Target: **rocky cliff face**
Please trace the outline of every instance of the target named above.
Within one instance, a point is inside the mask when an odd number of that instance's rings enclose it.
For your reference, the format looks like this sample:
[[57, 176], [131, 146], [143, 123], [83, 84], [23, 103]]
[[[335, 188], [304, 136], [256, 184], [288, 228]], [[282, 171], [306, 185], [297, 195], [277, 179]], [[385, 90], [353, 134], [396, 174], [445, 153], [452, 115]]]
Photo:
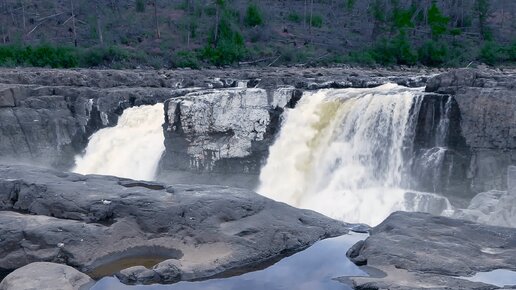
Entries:
[[293, 107], [301, 92], [291, 87], [284, 87], [269, 92], [259, 88], [239, 88], [219, 90], [211, 90], [191, 93], [183, 97], [171, 99], [165, 103], [166, 119], [164, 127], [166, 134], [166, 152], [162, 160], [161, 173], [162, 177], [167, 175], [166, 171], [190, 171], [202, 174], [229, 176], [241, 176], [243, 182], [251, 182], [251, 184], [242, 183], [237, 185], [252, 187], [252, 176], [257, 176], [268, 154], [268, 148], [271, 144], [279, 128], [280, 116], [285, 107]]
[[[414, 85], [419, 84], [426, 79], [419, 77], [412, 77], [413, 72], [393, 72], [378, 70], [362, 72], [356, 70], [334, 69], [285, 69], [272, 68], [261, 70], [250, 69], [234, 70], [205, 70], [201, 71], [183, 70], [169, 71], [131, 70], [59, 70], [37, 69], [0, 69], [0, 160], [34, 163], [62, 168], [70, 168], [73, 164], [73, 156], [83, 150], [90, 135], [101, 128], [115, 125], [121, 112], [128, 107], [145, 104], [155, 104], [200, 89], [215, 89], [235, 87], [239, 85], [267, 89], [268, 98], [272, 98], [269, 91], [282, 86], [294, 86], [300, 89], [312, 89], [330, 87], [372, 86], [389, 81], [401, 82]], [[198, 171], [197, 166], [191, 170]]]
[[[154, 104], [175, 96], [185, 94], [191, 90], [151, 87], [126, 87], [132, 80], [128, 77], [122, 81], [113, 76], [112, 82], [106, 75], [95, 81], [94, 76], [79, 73], [72, 71], [33, 71], [25, 70], [13, 72], [8, 70], [0, 71], [0, 160], [12, 162], [32, 163], [63, 168], [68, 168], [73, 165], [73, 157], [84, 149], [91, 134], [103, 127], [116, 125], [119, 116], [125, 108], [143, 104]], [[143, 81], [141, 85], [149, 85]]]
[[[437, 76], [429, 80], [425, 91], [448, 95], [451, 97], [448, 121], [451, 139], [445, 139], [446, 147], [450, 149], [447, 153], [443, 174], [450, 174], [449, 178], [442, 175], [439, 183], [446, 191], [455, 192], [469, 192], [473, 194], [493, 189], [506, 190], [507, 166], [516, 164], [516, 74], [489, 73], [474, 70], [463, 69], [448, 72]], [[438, 125], [441, 113], [434, 113], [431, 119]], [[448, 180], [456, 180], [449, 184]]]
[[506, 166], [516, 163], [516, 111], [514, 72], [499, 73], [495, 71], [457, 70], [438, 75], [428, 80], [426, 76], [434, 71], [388, 71], [382, 70], [360, 71], [351, 69], [327, 68], [306, 69], [290, 68], [272, 69], [146, 71], [17, 69], [0, 71], [0, 160], [35, 163], [69, 169], [73, 164], [73, 156], [83, 150], [91, 134], [101, 128], [115, 125], [122, 111], [129, 106], [166, 102], [164, 117], [165, 144], [167, 149], [161, 164], [160, 179], [177, 182], [228, 184], [254, 188], [259, 170], [268, 154], [268, 148], [279, 128], [283, 108], [294, 106], [304, 91], [325, 88], [371, 87], [388, 82], [394, 82], [408, 86], [420, 86], [427, 84], [426, 93], [418, 107], [415, 129], [413, 155], [407, 157], [411, 162], [412, 187], [420, 190], [472, 197], [477, 193], [493, 189], [505, 190]]

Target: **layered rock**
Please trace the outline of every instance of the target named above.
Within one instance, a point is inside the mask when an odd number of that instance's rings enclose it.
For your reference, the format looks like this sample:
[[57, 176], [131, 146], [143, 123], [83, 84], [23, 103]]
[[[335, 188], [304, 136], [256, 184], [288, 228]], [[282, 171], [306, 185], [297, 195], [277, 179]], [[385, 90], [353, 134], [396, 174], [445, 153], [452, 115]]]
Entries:
[[502, 73], [464, 69], [460, 69], [441, 74], [429, 80], [425, 91], [451, 95], [458, 113], [452, 114], [451, 119], [460, 122], [460, 130], [455, 133], [456, 138], [464, 138], [464, 143], [460, 139], [452, 143], [456, 145], [448, 159], [449, 169], [455, 176], [456, 188], [462, 188], [463, 192], [477, 193], [493, 189], [505, 191], [506, 187], [507, 166], [516, 164], [516, 73]]
[[[13, 270], [33, 262], [45, 261], [67, 264], [95, 277], [113, 274], [130, 266], [147, 265], [147, 272], [127, 276], [141, 277], [131, 281], [149, 281], [167, 283], [208, 277], [230, 269], [251, 265], [295, 251], [302, 249], [320, 239], [346, 233], [348, 228], [346, 224], [332, 220], [314, 212], [298, 209], [270, 200], [250, 191], [221, 186], [183, 185], [168, 186], [160, 183], [143, 182], [105, 176], [87, 176], [44, 169], [21, 166], [0, 166], [0, 271]], [[133, 268], [121, 273], [134, 273]]]
[[116, 124], [119, 116], [125, 108], [137, 105], [148, 104], [154, 104], [175, 96], [186, 94], [189, 90], [166, 89], [156, 88], [110, 88], [106, 89], [91, 87], [43, 86], [32, 84], [0, 84], [0, 160], [11, 162], [34, 163], [47, 166], [55, 166], [61, 168], [69, 168], [73, 163], [73, 157], [84, 149], [88, 141], [88, 137], [98, 129]]
[[[275, 90], [271, 93], [259, 88], [240, 88], [217, 90], [209, 90], [191, 93], [183, 97], [168, 100], [165, 104], [166, 111], [165, 136], [166, 152], [162, 160], [161, 175], [166, 177], [167, 171], [191, 171], [202, 174], [230, 176], [245, 176], [256, 177], [268, 154], [268, 148], [271, 144], [279, 127], [280, 115], [284, 108], [293, 106], [300, 96], [300, 92], [291, 87], [286, 87]], [[243, 186], [252, 187], [251, 183]]]
[[477, 272], [485, 272], [497, 269], [516, 270], [516, 229], [488, 226], [467, 221], [433, 216], [428, 214], [396, 212], [379, 225], [370, 231], [370, 236], [364, 241], [358, 243], [347, 252], [348, 257], [358, 265], [366, 265], [383, 273], [376, 273], [369, 277], [351, 277], [355, 289], [499, 289], [496, 286], [472, 282], [459, 278], [465, 276], [471, 276]]

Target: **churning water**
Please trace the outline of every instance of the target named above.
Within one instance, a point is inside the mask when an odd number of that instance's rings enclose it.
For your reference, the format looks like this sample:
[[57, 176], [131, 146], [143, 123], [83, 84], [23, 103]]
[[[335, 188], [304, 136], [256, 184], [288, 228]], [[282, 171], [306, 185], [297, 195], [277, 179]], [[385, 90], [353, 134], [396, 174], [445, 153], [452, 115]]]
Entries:
[[126, 109], [118, 120], [118, 124], [114, 127], [101, 129], [91, 136], [84, 155], [82, 156], [76, 156], [74, 172], [84, 174], [101, 174], [145, 180], [153, 180], [162, 154], [165, 151], [162, 125], [164, 121], [164, 109], [163, 104], [157, 104], [130, 108]]
[[392, 212], [397, 210], [420, 211], [418, 200], [429, 200], [421, 197], [422, 193], [407, 192], [405, 188], [407, 174], [406, 157], [411, 155], [417, 112], [421, 102], [421, 89], [408, 88], [392, 84], [387, 84], [374, 88], [363, 89], [323, 90], [303, 97], [295, 109], [286, 112], [286, 118], [277, 139], [271, 148], [267, 162], [260, 174], [260, 185], [258, 192], [268, 197], [298, 207], [311, 209], [335, 218], [350, 222], [360, 222], [376, 225]]

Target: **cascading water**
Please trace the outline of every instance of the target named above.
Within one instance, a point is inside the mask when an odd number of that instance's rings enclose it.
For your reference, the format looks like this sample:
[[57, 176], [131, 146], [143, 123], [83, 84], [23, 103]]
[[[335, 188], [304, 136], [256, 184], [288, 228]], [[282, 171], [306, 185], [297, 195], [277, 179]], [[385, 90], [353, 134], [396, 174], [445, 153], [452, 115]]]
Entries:
[[406, 151], [412, 149], [411, 144], [414, 133], [414, 111], [418, 109], [421, 102], [421, 89], [406, 88], [393, 84], [387, 84], [379, 87], [368, 89], [323, 90], [303, 97], [295, 109], [286, 112], [286, 117], [278, 138], [270, 149], [270, 155], [260, 175], [260, 185], [258, 192], [266, 196], [298, 207], [311, 209], [335, 218], [350, 222], [361, 222], [375, 225], [383, 220], [390, 213], [397, 210], [419, 210], [415, 200], [428, 200], [420, 198], [420, 194], [404, 190], [406, 175], [404, 163]]
[[83, 156], [76, 156], [74, 172], [84, 174], [101, 174], [145, 180], [153, 180], [162, 154], [165, 150], [164, 143], [164, 137], [162, 129], [162, 125], [164, 121], [164, 109], [163, 104], [152, 105], [129, 108], [124, 111], [115, 127], [101, 129], [90, 137], [89, 143]]

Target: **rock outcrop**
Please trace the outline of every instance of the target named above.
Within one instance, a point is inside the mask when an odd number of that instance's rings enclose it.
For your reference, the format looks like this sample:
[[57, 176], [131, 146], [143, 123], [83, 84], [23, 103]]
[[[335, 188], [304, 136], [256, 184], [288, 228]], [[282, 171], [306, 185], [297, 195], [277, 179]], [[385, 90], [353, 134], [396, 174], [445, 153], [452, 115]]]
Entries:
[[0, 290], [15, 290], [26, 289], [49, 290], [61, 289], [62, 290], [76, 290], [87, 289], [95, 283], [88, 275], [84, 274], [69, 266], [54, 263], [42, 262], [35, 262], [20, 268], [9, 274], [0, 284]]
[[[507, 166], [516, 164], [516, 74], [481, 71], [470, 69], [459, 69], [438, 75], [428, 80], [425, 91], [453, 96], [453, 106], [456, 113], [452, 113], [451, 120], [460, 123], [460, 130], [456, 130], [454, 137], [460, 139], [448, 141], [452, 148], [447, 157], [447, 165], [443, 172], [450, 172], [454, 177], [447, 180], [454, 180], [452, 185], [443, 185], [449, 192], [469, 192], [470, 196], [482, 192], [494, 189], [499, 190], [506, 190]], [[447, 183], [446, 178], [441, 180], [441, 183]]]
[[258, 176], [261, 167], [268, 155], [268, 149], [274, 139], [275, 134], [279, 129], [280, 115], [286, 107], [292, 108], [300, 96], [300, 92], [291, 87], [277, 89], [269, 93], [265, 89], [253, 88], [239, 88], [203, 91], [191, 93], [185, 96], [168, 100], [165, 104], [166, 118], [165, 127], [166, 137], [165, 141], [166, 149], [161, 165], [161, 178], [166, 178], [167, 171], [177, 174], [178, 171], [192, 171], [201, 175], [240, 176], [241, 181], [248, 181], [252, 184], [236, 184], [241, 186], [250, 187], [254, 186], [252, 178]]
[[251, 265], [305, 248], [320, 239], [346, 233], [349, 226], [311, 211], [296, 209], [287, 205], [270, 200], [250, 191], [221, 186], [187, 185], [168, 186], [160, 183], [144, 182], [106, 176], [91, 175], [87, 176], [44, 169], [21, 166], [0, 166], [0, 270], [14, 270], [30, 263], [43, 261], [67, 264], [94, 277], [109, 275], [131, 266], [145, 265], [149, 268], [144, 271], [131, 269], [120, 272], [131, 278], [126, 281], [167, 283], [208, 277], [230, 269]]
[[370, 277], [351, 277], [355, 289], [490, 289], [499, 289], [497, 287], [465, 280], [459, 277], [471, 276], [477, 272], [485, 272], [497, 269], [516, 270], [516, 229], [482, 225], [468, 221], [432, 216], [428, 214], [395, 212], [379, 225], [370, 231], [370, 236], [364, 241], [357, 243], [347, 252], [347, 256], [358, 265], [366, 265], [380, 271], [383, 275], [377, 273]]
[[[219, 89], [239, 87], [260, 88], [267, 91], [268, 99], [273, 98], [273, 91], [283, 87], [294, 87], [299, 90], [324, 88], [367, 87], [374, 86], [390, 81], [413, 86], [424, 85], [426, 72], [374, 70], [369, 71], [340, 68], [283, 68], [223, 70], [204, 70], [200, 71], [188, 70], [95, 70], [81, 69], [77, 70], [33, 69], [0, 69], [0, 161], [27, 163], [69, 169], [73, 164], [75, 155], [83, 151], [91, 134], [104, 127], [116, 125], [119, 116], [125, 108], [145, 104], [153, 104], [184, 95], [189, 92], [202, 89]], [[187, 177], [178, 179], [184, 182], [209, 181], [209, 176], [202, 176], [197, 165], [193, 164], [188, 171], [174, 172], [176, 177], [186, 173]], [[247, 173], [235, 179], [257, 179]], [[222, 159], [231, 164], [235, 164], [232, 159]], [[260, 167], [255, 164], [247, 164], [246, 167]], [[262, 147], [251, 151], [263, 151]], [[201, 176], [198, 180], [194, 180], [196, 176]]]

